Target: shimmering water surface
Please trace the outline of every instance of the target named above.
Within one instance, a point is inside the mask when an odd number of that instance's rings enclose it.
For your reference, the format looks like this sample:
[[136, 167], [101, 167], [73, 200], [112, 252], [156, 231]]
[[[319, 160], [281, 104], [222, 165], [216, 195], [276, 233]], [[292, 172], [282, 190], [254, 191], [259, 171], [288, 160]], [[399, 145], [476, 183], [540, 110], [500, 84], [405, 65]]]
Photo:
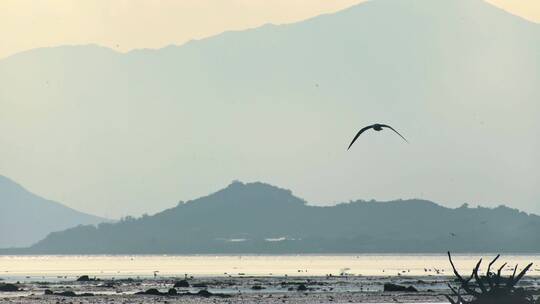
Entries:
[[[200, 277], [225, 276], [318, 276], [346, 274], [358, 276], [410, 276], [453, 275], [447, 256], [443, 255], [364, 255], [234, 255], [186, 255], [178, 256], [156, 255], [98, 255], [0, 256], [0, 278], [7, 280], [60, 280], [71, 279], [83, 274], [104, 278], [145, 277], [182, 277], [186, 275]], [[528, 276], [540, 276], [540, 255], [506, 255], [501, 257], [496, 266], [508, 261], [508, 265], [518, 264], [522, 267], [531, 262], [535, 263]], [[454, 261], [459, 270], [468, 274], [480, 257], [484, 257], [486, 267], [493, 254], [455, 255]], [[504, 269], [510, 273], [510, 265]]]

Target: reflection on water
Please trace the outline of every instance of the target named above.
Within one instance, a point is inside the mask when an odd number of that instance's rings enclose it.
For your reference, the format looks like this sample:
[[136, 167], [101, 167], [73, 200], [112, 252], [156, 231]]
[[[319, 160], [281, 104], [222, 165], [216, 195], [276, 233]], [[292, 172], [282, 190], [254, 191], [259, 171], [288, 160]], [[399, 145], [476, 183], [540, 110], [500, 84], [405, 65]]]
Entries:
[[[309, 276], [338, 275], [342, 273], [352, 275], [375, 276], [414, 276], [439, 275], [452, 275], [446, 255], [273, 255], [269, 256], [255, 255], [245, 255], [241, 256], [229, 255], [222, 256], [214, 255], [167, 256], [161, 255], [144, 255], [126, 256], [96, 255], [80, 256], [0, 256], [0, 278], [7, 279], [34, 280], [38, 279], [53, 280], [69, 279], [82, 274], [100, 277], [140, 277], [192, 276]], [[517, 264], [524, 266], [531, 262], [535, 263], [528, 276], [540, 276], [540, 255], [510, 255], [501, 257], [499, 265], [507, 261], [509, 265]], [[482, 255], [456, 255], [455, 260], [458, 269], [468, 274]], [[483, 254], [486, 261], [492, 258], [493, 254]], [[510, 265], [504, 270], [510, 272]]]

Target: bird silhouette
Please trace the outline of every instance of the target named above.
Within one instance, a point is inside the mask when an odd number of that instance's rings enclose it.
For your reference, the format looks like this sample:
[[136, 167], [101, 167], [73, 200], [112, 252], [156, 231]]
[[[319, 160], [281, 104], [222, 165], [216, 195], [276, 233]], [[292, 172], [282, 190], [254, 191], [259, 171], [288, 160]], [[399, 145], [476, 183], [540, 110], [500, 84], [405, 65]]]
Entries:
[[401, 134], [392, 127], [388, 125], [384, 124], [372, 124], [374, 125], [367, 126], [361, 129], [355, 136], [349, 146], [347, 150], [349, 150], [354, 143], [361, 134], [370, 129], [372, 129], [376, 131], [380, 131], [384, 129], [382, 128], [388, 128], [395, 132], [397, 134], [403, 139], [407, 142], [408, 142]]

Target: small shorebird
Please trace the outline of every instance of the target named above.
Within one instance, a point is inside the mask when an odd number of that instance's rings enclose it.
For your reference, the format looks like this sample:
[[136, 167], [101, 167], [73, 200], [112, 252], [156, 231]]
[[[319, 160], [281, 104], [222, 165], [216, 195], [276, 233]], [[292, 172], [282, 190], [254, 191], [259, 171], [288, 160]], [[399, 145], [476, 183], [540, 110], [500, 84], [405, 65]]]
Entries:
[[384, 129], [382, 128], [388, 128], [395, 132], [397, 134], [407, 142], [408, 142], [400, 133], [390, 126], [385, 124], [372, 124], [374, 125], [367, 126], [361, 129], [355, 136], [349, 146], [347, 150], [351, 149], [350, 148], [361, 134], [366, 131], [370, 129], [372, 129], [376, 131], [380, 131]]

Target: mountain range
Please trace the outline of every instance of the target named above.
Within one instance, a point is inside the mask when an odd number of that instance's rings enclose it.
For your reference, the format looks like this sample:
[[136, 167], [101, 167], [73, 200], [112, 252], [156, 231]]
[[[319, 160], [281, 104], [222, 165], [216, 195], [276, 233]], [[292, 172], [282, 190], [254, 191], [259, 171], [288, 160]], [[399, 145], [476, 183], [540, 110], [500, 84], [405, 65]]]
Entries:
[[[336, 13], [286, 25], [268, 25], [244, 31], [231, 32], [177, 46], [123, 53], [94, 45], [53, 47], [31, 50], [0, 60], [0, 167], [7, 176], [24, 176], [22, 183], [50, 197], [65, 197], [73, 207], [109, 216], [159, 212], [180, 199], [198, 197], [225, 186], [236, 177], [248, 181], [262, 180], [289, 186], [312, 202], [337, 202], [359, 197], [389, 201], [401, 197], [426, 197], [455, 208], [455, 202], [473, 201], [494, 208], [500, 201], [529, 212], [540, 213], [540, 160], [540, 103], [540, 27], [479, 0], [372, 0]], [[384, 133], [367, 133], [347, 152], [347, 145], [360, 127], [377, 122], [391, 124], [411, 142], [405, 145], [399, 137]]]
[[150, 216], [135, 218], [128, 217], [117, 223], [81, 226], [50, 234], [43, 240], [29, 248], [0, 251], [0, 253], [51, 254], [211, 254], [234, 253], [368, 253], [384, 252], [441, 253], [449, 250], [453, 252], [538, 252], [540, 248], [540, 217], [503, 206], [495, 208], [471, 208], [466, 205], [454, 209], [443, 207], [432, 202], [423, 200], [403, 200], [386, 202], [366, 201], [356, 201], [328, 207], [313, 206], [293, 195], [291, 191], [262, 183], [244, 183], [236, 181], [224, 189], [192, 201], [181, 202], [175, 207]]
[[0, 175], [0, 248], [29, 246], [46, 237], [49, 233], [62, 230], [80, 225], [92, 225], [108, 221], [106, 219], [76, 211], [59, 203], [45, 199], [34, 194], [25, 189], [21, 186], [8, 178]]

